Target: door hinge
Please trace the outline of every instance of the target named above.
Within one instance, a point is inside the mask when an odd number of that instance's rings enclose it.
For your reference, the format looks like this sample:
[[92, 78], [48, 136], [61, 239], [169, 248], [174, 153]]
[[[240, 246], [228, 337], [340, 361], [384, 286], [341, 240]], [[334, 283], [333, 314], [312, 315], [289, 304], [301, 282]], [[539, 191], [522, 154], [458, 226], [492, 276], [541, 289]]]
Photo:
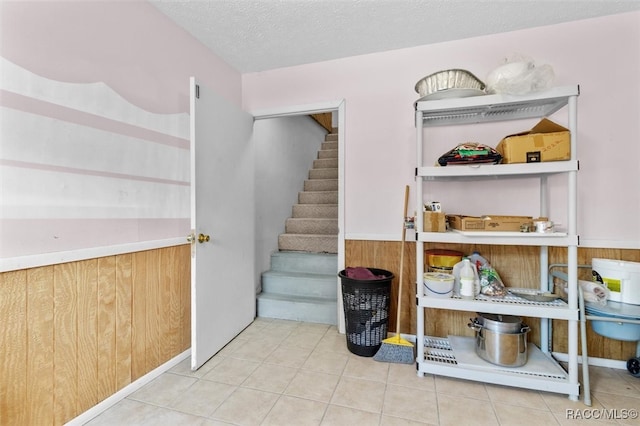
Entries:
[[199, 85], [196, 84], [195, 89], [195, 95], [198, 100], [200, 96], [199, 97], [199, 92], [200, 90]]

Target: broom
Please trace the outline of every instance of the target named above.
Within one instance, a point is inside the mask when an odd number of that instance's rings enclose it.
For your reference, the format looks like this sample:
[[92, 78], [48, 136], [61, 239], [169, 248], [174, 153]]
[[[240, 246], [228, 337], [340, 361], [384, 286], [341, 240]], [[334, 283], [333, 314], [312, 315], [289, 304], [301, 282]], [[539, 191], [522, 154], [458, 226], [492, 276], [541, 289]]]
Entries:
[[398, 292], [396, 328], [396, 335], [392, 337], [383, 340], [381, 346], [373, 358], [375, 361], [411, 364], [415, 361], [414, 347], [412, 343], [400, 337], [401, 300], [402, 299], [403, 277], [404, 256], [405, 242], [405, 222], [407, 214], [409, 191], [408, 184], [405, 188], [404, 209], [402, 229], [399, 285]]

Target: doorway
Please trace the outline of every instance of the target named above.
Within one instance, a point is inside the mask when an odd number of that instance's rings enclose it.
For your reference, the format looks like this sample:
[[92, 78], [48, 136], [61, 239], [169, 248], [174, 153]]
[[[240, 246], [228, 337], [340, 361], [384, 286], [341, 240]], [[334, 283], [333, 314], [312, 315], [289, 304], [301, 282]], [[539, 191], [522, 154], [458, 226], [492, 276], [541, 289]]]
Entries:
[[[345, 137], [345, 104], [344, 99], [340, 101], [276, 108], [251, 112], [255, 120], [261, 120], [297, 116], [308, 116], [314, 114], [330, 112], [334, 114], [338, 131], [338, 227], [338, 249], [337, 253], [338, 265], [338, 270], [336, 272], [336, 284], [338, 291], [338, 300], [341, 300], [341, 290], [339, 281], [337, 276], [337, 272], [344, 269], [345, 250], [344, 231], [344, 155], [345, 151], [344, 147]], [[341, 309], [338, 309], [337, 325], [340, 332], [344, 334], [344, 320]], [[258, 262], [264, 253], [256, 253], [256, 262]], [[262, 270], [256, 265], [256, 271]], [[258, 276], [256, 282], [260, 282]]]

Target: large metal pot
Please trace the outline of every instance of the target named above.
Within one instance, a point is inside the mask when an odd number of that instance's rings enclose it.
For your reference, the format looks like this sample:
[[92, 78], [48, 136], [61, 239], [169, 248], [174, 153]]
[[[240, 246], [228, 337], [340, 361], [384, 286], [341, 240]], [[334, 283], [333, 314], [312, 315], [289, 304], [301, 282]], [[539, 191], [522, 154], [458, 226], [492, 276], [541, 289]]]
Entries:
[[468, 326], [476, 331], [476, 343], [475, 348], [476, 354], [486, 361], [498, 365], [508, 367], [518, 367], [524, 365], [527, 361], [527, 341], [526, 336], [530, 329], [528, 326], [524, 325], [519, 317], [491, 314], [478, 314], [479, 316], [471, 320], [472, 321]]

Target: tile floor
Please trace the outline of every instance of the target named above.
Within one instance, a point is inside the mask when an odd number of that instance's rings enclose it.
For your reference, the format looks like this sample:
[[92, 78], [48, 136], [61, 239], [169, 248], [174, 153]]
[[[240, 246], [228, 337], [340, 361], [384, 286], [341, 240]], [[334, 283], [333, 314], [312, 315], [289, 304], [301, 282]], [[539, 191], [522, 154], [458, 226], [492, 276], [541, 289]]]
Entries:
[[349, 353], [344, 337], [331, 326], [259, 318], [195, 373], [190, 371], [188, 358], [86, 424], [90, 426], [109, 425], [342, 425], [558, 425], [585, 423], [592, 425], [631, 424], [640, 425], [640, 419], [632, 417], [635, 410], [640, 409], [640, 378], [635, 378], [625, 371], [599, 367], [591, 367], [592, 407], [587, 407], [581, 402], [570, 401], [565, 395], [513, 388], [434, 376], [417, 377], [414, 365], [383, 363]]

